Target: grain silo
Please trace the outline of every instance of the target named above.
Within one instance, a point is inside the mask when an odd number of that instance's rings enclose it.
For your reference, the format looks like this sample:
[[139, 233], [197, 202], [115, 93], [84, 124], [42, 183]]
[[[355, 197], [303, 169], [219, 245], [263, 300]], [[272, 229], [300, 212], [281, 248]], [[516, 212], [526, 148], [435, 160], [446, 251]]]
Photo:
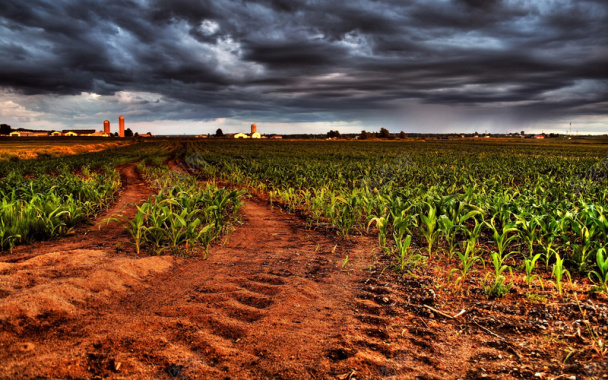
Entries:
[[257, 132], [257, 128], [256, 124], [251, 124], [251, 134], [253, 134]]
[[123, 115], [122, 117], [121, 115], [119, 118], [119, 136], [121, 137], [125, 137], [124, 119]]
[[111, 133], [110, 130], [110, 122], [107, 120], [105, 120], [104, 123], [104, 132], [105, 134], [109, 134]]

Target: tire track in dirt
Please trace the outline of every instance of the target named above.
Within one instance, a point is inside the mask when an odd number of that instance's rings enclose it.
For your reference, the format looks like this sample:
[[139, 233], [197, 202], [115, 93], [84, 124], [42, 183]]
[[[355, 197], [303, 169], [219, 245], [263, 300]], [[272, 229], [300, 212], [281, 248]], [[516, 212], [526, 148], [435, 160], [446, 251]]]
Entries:
[[[353, 321], [353, 312], [349, 308], [355, 276], [341, 269], [344, 252], [348, 249], [352, 261], [362, 254], [341, 246], [341, 242], [303, 228], [297, 218], [249, 200], [243, 212], [243, 225], [230, 235], [226, 245], [212, 248], [209, 259], [192, 258], [179, 261], [171, 271], [149, 280], [149, 287], [125, 297], [111, 307], [112, 312], [104, 315], [97, 322], [88, 324], [89, 328], [111, 318], [113, 326], [129, 326], [111, 334], [100, 345], [106, 352], [109, 348], [115, 357], [123, 355], [129, 347], [117, 346], [116, 341], [125, 341], [124, 333], [139, 347], [153, 347], [154, 357], [131, 356], [128, 368], [135, 373], [155, 373], [146, 362], [154, 363], [157, 373], [186, 378], [322, 378], [351, 371], [339, 355], [345, 342], [344, 334]], [[96, 327], [89, 335], [96, 335]]]

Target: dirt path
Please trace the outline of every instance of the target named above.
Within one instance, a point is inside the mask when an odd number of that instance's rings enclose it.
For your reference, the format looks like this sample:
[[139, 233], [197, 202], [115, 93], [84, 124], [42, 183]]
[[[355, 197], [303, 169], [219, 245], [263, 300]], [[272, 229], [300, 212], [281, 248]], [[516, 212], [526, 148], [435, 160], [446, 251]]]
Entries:
[[[18, 374], [22, 376], [83, 377], [117, 374], [137, 378], [173, 377], [224, 378], [318, 378], [350, 372], [350, 366], [340, 362], [353, 354], [344, 349], [351, 333], [349, 326], [356, 322], [351, 302], [358, 277], [355, 271], [341, 268], [347, 250], [351, 263], [363, 258], [366, 262], [369, 256], [347, 242], [303, 229], [300, 220], [254, 202], [248, 202], [243, 215], [243, 225], [230, 235], [227, 244], [213, 248], [209, 260], [161, 258], [131, 259], [120, 256], [116, 258], [118, 266], [143, 261], [162, 260], [147, 266], [162, 266], [157, 275], [137, 278], [136, 284], [121, 284], [122, 289], [101, 299], [90, 294], [73, 302], [64, 299], [71, 307], [38, 308], [30, 313], [6, 315], [2, 340], [12, 346], [10, 358], [2, 367], [4, 374]], [[88, 237], [80, 241], [54, 242], [44, 246], [45, 252], [80, 253], [91, 244]], [[29, 262], [56, 253], [40, 253], [37, 257], [4, 267], [5, 278], [18, 275]], [[30, 287], [38, 295], [37, 288], [53, 286], [53, 281], [47, 277]], [[77, 277], [82, 268], [63, 268], [62, 277]], [[128, 189], [115, 209], [130, 202], [136, 194]], [[111, 235], [98, 249], [113, 247], [114, 242]], [[53, 261], [54, 272], [67, 264]], [[382, 361], [383, 357], [370, 354], [368, 359]], [[9, 305], [13, 291], [2, 300]], [[54, 283], [56, 290], [63, 283]], [[96, 233], [93, 227], [87, 235]]]

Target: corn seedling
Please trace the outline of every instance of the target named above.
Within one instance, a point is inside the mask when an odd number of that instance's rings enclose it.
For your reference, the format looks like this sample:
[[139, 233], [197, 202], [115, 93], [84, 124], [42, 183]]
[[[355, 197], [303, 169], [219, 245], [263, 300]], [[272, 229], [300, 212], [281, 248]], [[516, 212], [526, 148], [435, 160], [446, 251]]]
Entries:
[[369, 227], [374, 223], [378, 229], [378, 238], [379, 244], [382, 249], [387, 249], [386, 243], [386, 239], [388, 228], [387, 217], [379, 217], [373, 216], [369, 222], [367, 227], [369, 233]]
[[531, 287], [532, 282], [535, 278], [536, 279], [540, 282], [541, 288], [545, 289], [544, 288], [543, 283], [541, 277], [537, 274], [533, 274], [534, 268], [535, 270], [537, 260], [539, 259], [541, 255], [540, 254], [536, 254], [533, 258], [524, 260], [525, 270], [526, 274], [524, 278], [525, 281], [528, 286]]
[[347, 254], [346, 256], [342, 263], [342, 269], [345, 269], [349, 262], [349, 257]]
[[423, 204], [426, 205], [427, 211], [426, 215], [421, 213], [420, 215], [421, 224], [420, 222], [421, 231], [427, 242], [428, 246], [427, 251], [430, 259], [432, 255], [432, 247], [436, 240], [440, 232], [437, 228], [437, 223], [438, 219], [436, 207], [426, 202]]
[[482, 263], [485, 267], [484, 259], [480, 255], [476, 255], [475, 243], [471, 241], [467, 241], [462, 243], [462, 249], [463, 253], [457, 251], [456, 253], [460, 261], [461, 268], [455, 268], [451, 269], [448, 275], [448, 281], [449, 281], [453, 273], [458, 273], [459, 275], [455, 282], [456, 285], [461, 284], [465, 281], [468, 275], [472, 272], [474, 264], [478, 262]]
[[[589, 272], [588, 277], [593, 283], [597, 284], [596, 289], [601, 292], [608, 292], [608, 258], [606, 255], [606, 248], [599, 248], [596, 253], [596, 260], [597, 270]], [[594, 281], [594, 277], [596, 281]]]
[[512, 233], [517, 232], [517, 228], [512, 224], [505, 225], [500, 229], [495, 226], [495, 219], [493, 216], [489, 222], [485, 222], [486, 226], [490, 228], [492, 235], [493, 240], [497, 247], [497, 254], [501, 262], [502, 262], [512, 254], [510, 253], [505, 256], [505, 252], [510, 243], [517, 238], [517, 235], [508, 235]]
[[537, 218], [533, 216], [527, 212], [523, 213], [515, 216], [516, 220], [516, 224], [518, 228], [519, 238], [524, 242], [528, 249], [528, 258], [532, 257], [534, 253], [534, 244], [538, 239], [538, 233], [537, 229], [539, 224]]
[[562, 281], [565, 274], [571, 282], [571, 277], [569, 271], [562, 266], [564, 261], [556, 251], [556, 261], [553, 266], [552, 277], [555, 278], [554, 284], [557, 290], [559, 295], [562, 295], [563, 288]]
[[438, 221], [438, 229], [442, 234], [445, 240], [448, 245], [448, 256], [450, 260], [453, 258], [454, 251], [456, 246], [456, 241], [457, 225], [449, 218], [445, 215], [440, 215]]
[[[503, 263], [511, 256], [509, 254], [503, 257], [497, 252], [491, 252], [491, 262], [494, 267], [494, 273], [489, 273], [485, 276], [484, 283], [484, 291], [487, 296], [494, 298], [503, 298], [508, 292], [512, 285], [511, 283], [505, 284], [506, 278], [502, 275], [507, 269], [512, 277], [512, 269]], [[487, 278], [493, 276], [494, 280], [489, 282]]]
[[133, 220], [130, 220], [122, 215], [118, 215], [116, 218], [112, 218], [104, 219], [104, 221], [108, 223], [112, 221], [120, 223], [130, 234], [133, 239], [132, 243], [136, 249], [136, 254], [139, 255], [141, 246], [143, 242], [144, 237], [144, 233], [146, 229], [145, 224], [145, 216], [150, 206], [150, 203], [145, 203], [140, 206], [135, 206], [137, 207], [137, 211]]
[[548, 271], [550, 261], [555, 251], [553, 247], [554, 242], [556, 237], [558, 237], [561, 228], [559, 220], [551, 218], [550, 214], [538, 219], [540, 230], [540, 238], [539, 243], [544, 251], [544, 256], [545, 266]]
[[404, 272], [407, 261], [407, 252], [410, 246], [412, 237], [413, 236], [409, 235], [403, 239], [396, 234], [394, 234], [395, 241], [397, 249], [397, 257], [398, 261], [397, 266], [400, 272]]

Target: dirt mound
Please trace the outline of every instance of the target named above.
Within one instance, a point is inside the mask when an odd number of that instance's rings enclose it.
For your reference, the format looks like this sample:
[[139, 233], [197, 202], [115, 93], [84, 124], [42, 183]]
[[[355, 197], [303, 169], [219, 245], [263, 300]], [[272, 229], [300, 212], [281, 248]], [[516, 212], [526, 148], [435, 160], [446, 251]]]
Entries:
[[104, 251], [86, 250], [76, 250], [67, 252], [57, 252], [40, 255], [18, 263], [0, 263], [0, 293], [3, 297], [0, 301], [0, 323], [6, 326], [23, 318], [35, 320], [38, 316], [63, 315], [74, 317], [83, 312], [80, 306], [89, 303], [101, 306], [111, 301], [117, 292], [121, 292], [141, 284], [144, 277], [166, 271], [173, 264], [172, 257], [151, 257], [136, 259], [125, 257], [113, 257]]

